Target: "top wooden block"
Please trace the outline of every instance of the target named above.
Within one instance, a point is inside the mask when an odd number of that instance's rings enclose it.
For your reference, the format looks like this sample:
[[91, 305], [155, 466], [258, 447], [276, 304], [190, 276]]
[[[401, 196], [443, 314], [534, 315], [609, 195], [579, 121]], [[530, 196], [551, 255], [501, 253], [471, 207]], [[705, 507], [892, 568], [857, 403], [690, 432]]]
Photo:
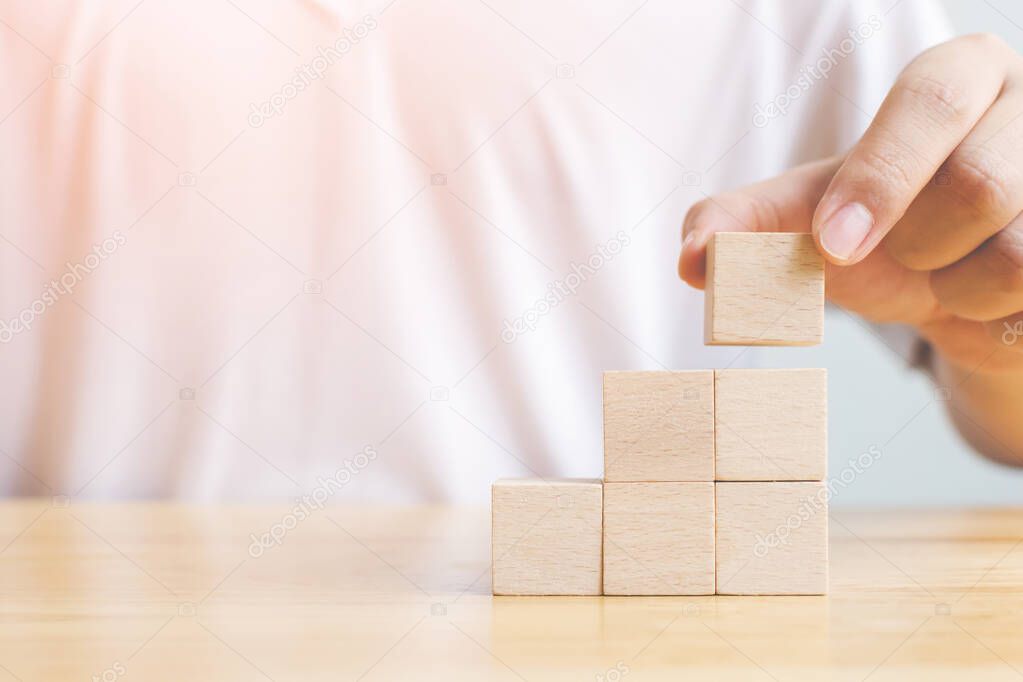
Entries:
[[705, 304], [705, 343], [709, 345], [764, 345], [797, 346], [818, 344], [822, 341], [824, 310], [824, 262], [816, 248], [812, 235], [803, 233], [717, 233], [708, 241]]
[[604, 476], [606, 481], [627, 482], [705, 482], [714, 480], [714, 388], [712, 371], [613, 371], [604, 373], [603, 389], [604, 431]]

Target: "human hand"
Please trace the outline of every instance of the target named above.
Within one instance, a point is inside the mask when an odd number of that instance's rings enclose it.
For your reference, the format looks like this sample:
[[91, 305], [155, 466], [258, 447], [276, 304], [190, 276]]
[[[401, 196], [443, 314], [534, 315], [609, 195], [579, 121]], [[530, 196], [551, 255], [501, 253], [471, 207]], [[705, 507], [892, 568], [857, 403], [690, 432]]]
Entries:
[[974, 35], [955, 39], [922, 53], [900, 75], [865, 134], [848, 154], [801, 166], [773, 179], [706, 199], [693, 206], [685, 218], [678, 274], [692, 286], [704, 287], [706, 243], [715, 231], [766, 231], [811, 232], [827, 262], [827, 295], [834, 302], [869, 319], [912, 324], [942, 357], [963, 372], [1000, 373], [1023, 370], [1023, 171], [1023, 58], [994, 36]]

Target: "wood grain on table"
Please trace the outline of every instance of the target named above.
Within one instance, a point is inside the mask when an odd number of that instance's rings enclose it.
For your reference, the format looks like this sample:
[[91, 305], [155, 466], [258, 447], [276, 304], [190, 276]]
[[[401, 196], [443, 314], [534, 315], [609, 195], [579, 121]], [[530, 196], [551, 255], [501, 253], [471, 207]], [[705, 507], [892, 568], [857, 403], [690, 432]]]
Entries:
[[[579, 679], [864, 680], [950, 679], [1020, 680], [1023, 673], [1023, 510], [892, 512], [831, 512], [831, 594], [826, 597], [491, 597], [490, 588], [489, 510], [441, 508], [374, 509], [337, 507], [311, 511], [301, 521], [286, 507], [244, 507], [149, 504], [89, 504], [30, 500], [0, 504], [0, 680], [232, 680]], [[292, 526], [277, 543], [252, 544], [276, 524]]]

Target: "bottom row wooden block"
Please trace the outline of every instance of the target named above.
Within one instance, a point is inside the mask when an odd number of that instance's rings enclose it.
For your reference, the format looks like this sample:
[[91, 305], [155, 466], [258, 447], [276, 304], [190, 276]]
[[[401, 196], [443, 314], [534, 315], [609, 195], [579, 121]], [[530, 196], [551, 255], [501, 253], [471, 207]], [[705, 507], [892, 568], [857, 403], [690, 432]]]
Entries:
[[498, 480], [492, 487], [492, 574], [494, 595], [598, 595], [602, 593], [602, 536], [603, 486], [600, 480], [581, 479], [548, 481], [538, 479]]
[[706, 595], [715, 593], [714, 483], [637, 482], [604, 483], [604, 595]]
[[716, 526], [716, 590], [718, 594], [739, 595], [774, 595], [823, 594], [827, 592], [828, 574], [828, 512], [826, 490], [824, 482], [720, 482], [715, 484], [717, 509]]
[[828, 580], [827, 496], [824, 482], [602, 483], [597, 480], [551, 480], [499, 480], [492, 488], [492, 564], [493, 592], [497, 595], [687, 595], [825, 594]]

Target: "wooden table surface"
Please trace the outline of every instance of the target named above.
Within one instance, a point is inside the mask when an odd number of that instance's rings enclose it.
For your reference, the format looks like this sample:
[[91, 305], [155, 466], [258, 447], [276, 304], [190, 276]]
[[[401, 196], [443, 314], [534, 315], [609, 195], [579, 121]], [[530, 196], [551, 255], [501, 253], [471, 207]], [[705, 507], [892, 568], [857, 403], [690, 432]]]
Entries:
[[[489, 517], [487, 509], [418, 508], [406, 509], [325, 508], [300, 519], [286, 508], [131, 504], [98, 505], [33, 500], [0, 504], [0, 680], [400, 680], [423, 679], [535, 680], [762, 679], [792, 680], [1023, 679], [1023, 510], [900, 512], [833, 512], [831, 530], [831, 593], [828, 597], [558, 598], [492, 598], [489, 593]], [[276, 523], [291, 526], [277, 546], [250, 546]]]

